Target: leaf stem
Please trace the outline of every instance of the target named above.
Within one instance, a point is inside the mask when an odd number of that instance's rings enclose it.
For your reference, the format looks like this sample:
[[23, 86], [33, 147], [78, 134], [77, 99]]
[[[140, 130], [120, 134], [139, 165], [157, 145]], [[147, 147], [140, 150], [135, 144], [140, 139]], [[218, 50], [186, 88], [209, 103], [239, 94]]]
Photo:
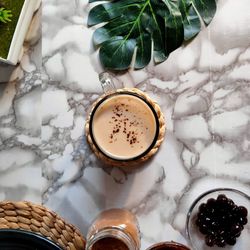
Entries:
[[138, 24], [142, 14], [143, 14], [144, 11], [147, 6], [150, 5], [150, 0], [147, 0], [145, 4], [143, 6], [138, 16], [134, 22], [134, 23], [131, 28], [129, 32], [124, 39], [124, 40], [120, 45], [114, 52], [114, 56], [115, 55], [128, 39], [132, 33], [134, 29]]

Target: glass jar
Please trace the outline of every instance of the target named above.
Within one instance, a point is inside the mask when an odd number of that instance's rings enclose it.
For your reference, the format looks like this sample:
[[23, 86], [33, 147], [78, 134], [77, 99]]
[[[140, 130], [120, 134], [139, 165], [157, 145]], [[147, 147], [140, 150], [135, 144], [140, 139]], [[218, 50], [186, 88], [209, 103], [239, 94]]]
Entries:
[[103, 212], [99, 214], [92, 224], [88, 232], [86, 250], [139, 250], [140, 248], [140, 233], [137, 220], [134, 214], [124, 209], [111, 209]]

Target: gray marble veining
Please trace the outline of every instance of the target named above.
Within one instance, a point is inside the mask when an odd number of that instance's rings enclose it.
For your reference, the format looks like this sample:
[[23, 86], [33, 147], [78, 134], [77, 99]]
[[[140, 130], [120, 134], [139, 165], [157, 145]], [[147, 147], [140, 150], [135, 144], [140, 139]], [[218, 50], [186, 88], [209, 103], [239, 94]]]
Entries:
[[[219, 0], [217, 13], [211, 24], [189, 43], [184, 45], [172, 53], [166, 62], [156, 66], [152, 63], [143, 70], [124, 72], [113, 76], [116, 86], [136, 87], [146, 92], [159, 103], [165, 116], [167, 124], [167, 134], [162, 146], [156, 156], [140, 168], [133, 172], [129, 172], [110, 167], [106, 167], [94, 156], [86, 142], [84, 131], [84, 123], [91, 105], [102, 92], [98, 79], [98, 74], [103, 71], [98, 58], [98, 51], [94, 50], [92, 43], [93, 28], [87, 28], [87, 14], [92, 5], [86, 0], [43, 0], [42, 53], [43, 61], [41, 70], [41, 35], [32, 35], [32, 41], [18, 67], [13, 68], [0, 65], [0, 78], [4, 83], [0, 87], [0, 163], [0, 199], [26, 199], [42, 203], [59, 213], [80, 228], [84, 236], [92, 220], [101, 210], [111, 207], [125, 207], [135, 212], [139, 220], [142, 236], [142, 249], [157, 241], [170, 240], [186, 243], [185, 224], [186, 214], [192, 201], [203, 192], [216, 187], [232, 187], [250, 193], [250, 70], [250, 7], [249, 0]], [[40, 29], [34, 28], [37, 34], [40, 34]]]
[[0, 199], [25, 200], [32, 200], [35, 202], [41, 202], [41, 195], [45, 185], [45, 181], [41, 177], [41, 163], [42, 159], [40, 146], [41, 142], [41, 75], [40, 71], [42, 62], [41, 55], [41, 24], [40, 26], [41, 9], [34, 16], [30, 29], [27, 34], [24, 49], [24, 54], [19, 65], [15, 67], [2, 64], [0, 66], [0, 80], [1, 84], [0, 97], [0, 187]]

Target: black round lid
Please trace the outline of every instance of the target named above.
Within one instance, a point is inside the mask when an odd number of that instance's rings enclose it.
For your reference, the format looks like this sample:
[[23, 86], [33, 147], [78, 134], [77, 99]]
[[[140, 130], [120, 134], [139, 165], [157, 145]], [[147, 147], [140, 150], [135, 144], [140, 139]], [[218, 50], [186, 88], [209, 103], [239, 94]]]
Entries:
[[44, 237], [40, 235], [30, 232], [21, 230], [7, 229], [0, 229], [0, 249], [3, 250], [62, 250], [61, 248], [51, 241]]

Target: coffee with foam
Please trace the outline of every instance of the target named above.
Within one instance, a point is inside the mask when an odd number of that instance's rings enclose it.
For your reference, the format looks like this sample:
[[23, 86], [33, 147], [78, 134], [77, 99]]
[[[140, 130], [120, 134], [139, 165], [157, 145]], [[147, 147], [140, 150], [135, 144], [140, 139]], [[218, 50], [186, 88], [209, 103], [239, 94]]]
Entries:
[[102, 152], [109, 157], [119, 160], [126, 160], [133, 159], [140, 156], [148, 150], [152, 145], [156, 137], [157, 131], [157, 121], [155, 113], [148, 103], [138, 96], [127, 93], [117, 94], [110, 96], [104, 100], [97, 106], [92, 115], [92, 121], [91, 125], [92, 135], [95, 143]]

